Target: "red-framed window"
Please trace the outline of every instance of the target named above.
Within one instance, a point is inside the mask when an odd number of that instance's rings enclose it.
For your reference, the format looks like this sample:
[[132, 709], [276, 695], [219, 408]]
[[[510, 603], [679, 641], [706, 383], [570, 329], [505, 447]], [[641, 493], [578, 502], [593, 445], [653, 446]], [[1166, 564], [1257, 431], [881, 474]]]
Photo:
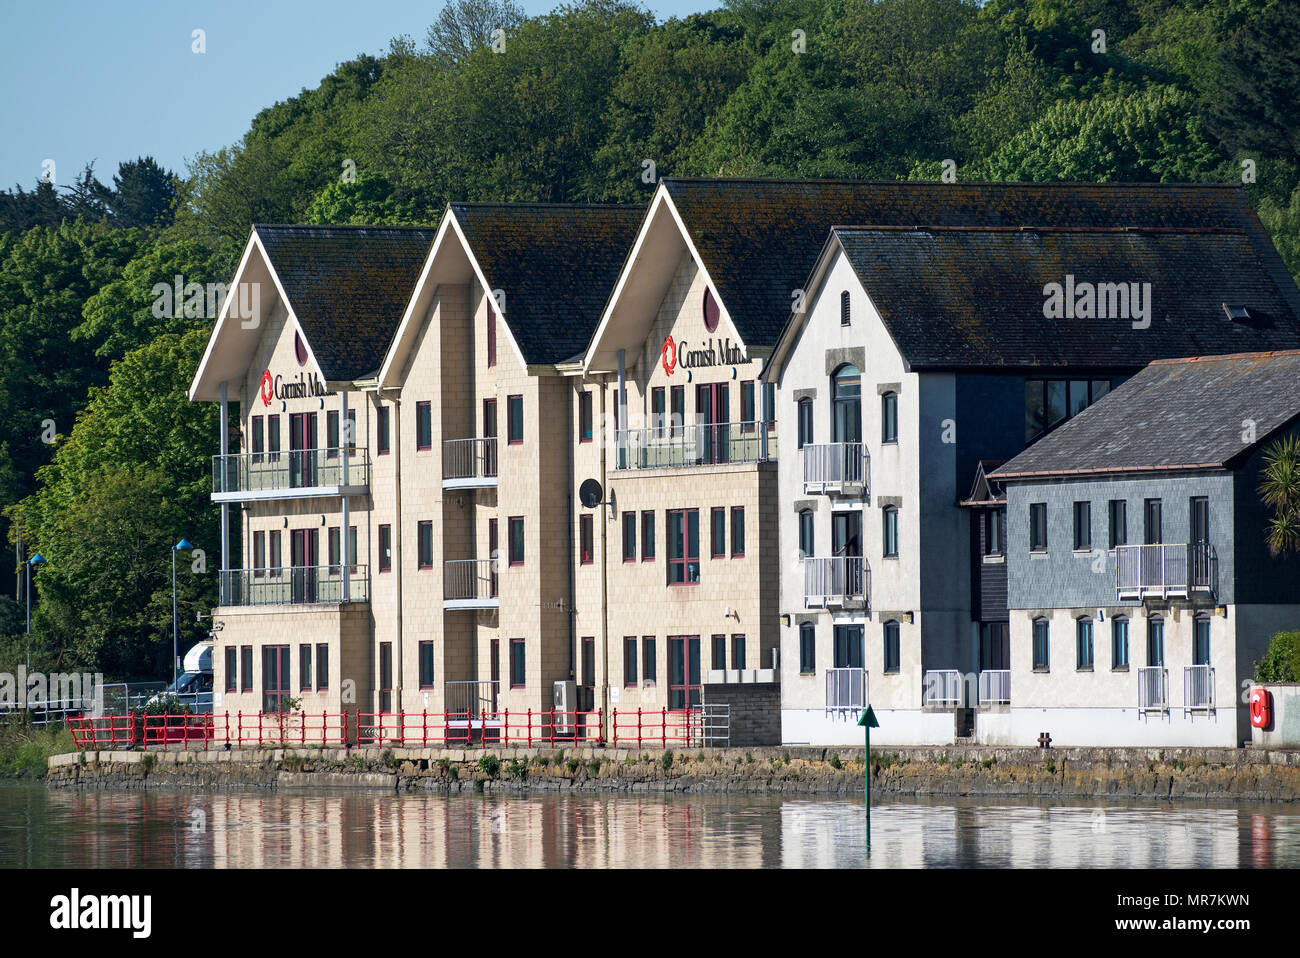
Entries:
[[326, 458], [331, 459], [338, 457], [340, 445], [339, 427], [340, 423], [339, 411], [329, 410], [326, 414]]
[[654, 561], [656, 552], [655, 533], [655, 510], [647, 510], [641, 512], [641, 561]]
[[281, 534], [280, 530], [272, 530], [269, 535], [269, 554], [268, 559], [269, 563], [270, 575], [277, 576], [282, 573], [282, 563]]
[[673, 385], [670, 390], [671, 410], [670, 437], [679, 438], [684, 435], [685, 413], [685, 390], [683, 385]]
[[268, 415], [266, 419], [267, 433], [267, 445], [268, 459], [273, 462], [277, 462], [279, 453], [281, 449], [280, 415]]
[[323, 691], [329, 689], [329, 646], [325, 643], [317, 643], [316, 648], [316, 691]]
[[684, 509], [667, 511], [667, 523], [669, 552], [668, 561], [668, 581], [669, 585], [698, 583], [700, 579], [699, 548], [699, 509]]
[[252, 692], [254, 687], [253, 670], [254, 657], [252, 646], [241, 646], [240, 692]]
[[742, 424], [741, 428], [743, 433], [751, 433], [755, 431], [756, 412], [755, 401], [755, 384], [753, 380], [741, 381], [741, 390], [740, 395], [741, 405], [740, 416]]
[[266, 562], [266, 544], [264, 531], [254, 531], [253, 536], [253, 553], [252, 560], [254, 568], [254, 577], [259, 578], [265, 576]]
[[746, 669], [746, 636], [743, 634], [732, 634], [732, 648], [731, 652], [733, 669]]
[[726, 668], [726, 634], [714, 634], [711, 638], [711, 668], [715, 670], [722, 670]]
[[633, 562], [637, 560], [636, 542], [637, 514], [633, 511], [622, 513], [622, 556], [624, 562]]
[[262, 676], [263, 684], [262, 711], [268, 713], [277, 711], [281, 703], [290, 695], [290, 651], [288, 645], [263, 645], [263, 667]]
[[511, 688], [524, 688], [526, 679], [525, 640], [521, 638], [511, 638], [510, 643], [510, 680]]
[[579, 395], [579, 442], [586, 443], [593, 441], [593, 414], [592, 393], [588, 390], [582, 390]]
[[390, 453], [391, 446], [390, 441], [390, 408], [381, 405], [377, 411], [377, 455], [386, 455]]
[[524, 517], [508, 517], [508, 562], [510, 566], [520, 566], [525, 563]]
[[638, 683], [637, 674], [638, 659], [637, 654], [637, 636], [625, 636], [624, 641], [624, 687], [636, 687]]
[[722, 507], [711, 508], [710, 525], [711, 558], [726, 558], [726, 510]]
[[391, 525], [383, 524], [378, 527], [379, 565], [379, 573], [386, 573], [392, 570], [391, 534]]
[[653, 438], [662, 439], [666, 434], [666, 425], [665, 421], [666, 412], [665, 403], [666, 395], [664, 387], [654, 387], [651, 391], [651, 420], [653, 428]]
[[522, 444], [524, 436], [523, 409], [523, 395], [509, 395], [507, 399], [507, 419], [508, 445]]
[[232, 646], [225, 649], [225, 671], [224, 692], [229, 693], [236, 693], [238, 688], [238, 650]]
[[496, 311], [490, 301], [486, 310], [486, 331], [487, 367], [493, 367], [497, 364]]
[[498, 597], [498, 591], [499, 581], [498, 576], [499, 554], [498, 519], [494, 517], [488, 520], [488, 553], [490, 560], [490, 597], [494, 598]]
[[580, 540], [579, 544], [580, 558], [580, 564], [585, 565], [594, 563], [594, 523], [592, 514], [583, 514], [579, 516], [580, 526]]
[[656, 653], [656, 636], [642, 636], [642, 673], [644, 685], [654, 686], [656, 681], [657, 664]]
[[762, 389], [763, 415], [762, 417], [766, 424], [766, 428], [769, 433], [774, 432], [776, 425], [775, 385], [771, 383], [764, 383]]
[[431, 520], [418, 521], [418, 568], [424, 570], [433, 568], [433, 524]]
[[419, 641], [419, 689], [424, 690], [434, 689], [434, 645], [432, 641]]
[[416, 403], [417, 450], [429, 450], [432, 446], [432, 426], [431, 401], [422, 401]]
[[250, 439], [251, 447], [249, 451], [253, 454], [252, 461], [255, 464], [262, 462], [262, 455], [265, 451], [265, 430], [263, 416], [251, 416], [250, 425]]
[[307, 692], [312, 691], [313, 686], [312, 679], [312, 644], [299, 644], [299, 685], [300, 691]]
[[731, 508], [731, 557], [743, 557], [745, 551], [745, 538], [744, 507], [736, 506]]
[[381, 642], [379, 649], [379, 673], [378, 677], [379, 709], [381, 713], [392, 713], [392, 681], [393, 667], [391, 642]]

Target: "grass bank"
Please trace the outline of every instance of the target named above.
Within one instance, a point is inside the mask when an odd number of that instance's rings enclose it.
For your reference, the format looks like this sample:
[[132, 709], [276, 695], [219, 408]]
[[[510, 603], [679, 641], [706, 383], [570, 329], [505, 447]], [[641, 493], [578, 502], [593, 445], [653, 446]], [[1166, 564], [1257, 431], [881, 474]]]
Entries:
[[71, 734], [63, 723], [52, 724], [49, 728], [14, 723], [0, 725], [0, 779], [39, 779], [45, 776], [50, 756], [73, 752], [75, 748]]

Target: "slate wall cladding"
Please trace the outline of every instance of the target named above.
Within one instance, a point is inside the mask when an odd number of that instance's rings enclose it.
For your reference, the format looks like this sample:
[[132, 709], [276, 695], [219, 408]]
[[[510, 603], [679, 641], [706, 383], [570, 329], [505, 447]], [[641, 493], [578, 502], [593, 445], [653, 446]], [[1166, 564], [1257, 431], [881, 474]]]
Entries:
[[761, 746], [778, 745], [781, 739], [780, 682], [766, 683], [743, 683], [709, 684], [704, 687], [704, 702], [711, 705], [724, 704], [730, 706], [730, 743], [732, 747]]
[[[1189, 536], [1189, 498], [1202, 495], [1209, 498], [1210, 541], [1218, 557], [1218, 590], [1216, 605], [1236, 602], [1234, 576], [1233, 479], [1229, 473], [1206, 473], [1174, 478], [1138, 478], [1099, 480], [1062, 480], [1010, 483], [1007, 488], [1008, 511], [1007, 534], [1008, 608], [1013, 609], [1089, 608], [1127, 605], [1136, 607], [1141, 604], [1116, 602], [1115, 553], [1108, 550], [1108, 501], [1123, 498], [1127, 504], [1127, 543], [1142, 544], [1144, 499], [1162, 500], [1162, 538], [1165, 543], [1187, 543]], [[1093, 552], [1073, 551], [1073, 502], [1090, 501]], [[1038, 502], [1047, 503], [1047, 554], [1029, 553], [1029, 505]]]
[[[1232, 559], [1238, 580], [1234, 585], [1236, 601], [1243, 604], [1286, 603], [1300, 602], [1300, 555], [1273, 556], [1269, 554], [1266, 543], [1267, 526], [1272, 514], [1259, 497], [1258, 491], [1264, 457], [1275, 440], [1271, 438], [1259, 446], [1250, 457], [1234, 474], [1234, 509], [1236, 534]], [[1280, 434], [1300, 435], [1300, 424]]]

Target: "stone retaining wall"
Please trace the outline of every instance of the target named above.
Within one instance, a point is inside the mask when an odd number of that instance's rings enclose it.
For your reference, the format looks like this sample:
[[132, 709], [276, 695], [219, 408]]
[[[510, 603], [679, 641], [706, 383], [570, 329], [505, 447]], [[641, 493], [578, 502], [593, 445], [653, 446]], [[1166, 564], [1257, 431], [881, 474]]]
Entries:
[[[359, 749], [323, 748], [216, 751], [92, 752], [51, 757], [47, 779], [49, 787], [107, 789], [182, 787], [212, 790], [351, 787], [399, 790], [487, 791], [550, 790], [859, 794], [864, 784], [863, 749], [775, 748], [697, 750], [689, 753], [644, 749]], [[1013, 796], [1175, 800], [1300, 801], [1300, 752], [1218, 749], [1023, 749], [951, 747], [902, 749], [872, 752], [872, 788], [875, 795], [1008, 797]]]

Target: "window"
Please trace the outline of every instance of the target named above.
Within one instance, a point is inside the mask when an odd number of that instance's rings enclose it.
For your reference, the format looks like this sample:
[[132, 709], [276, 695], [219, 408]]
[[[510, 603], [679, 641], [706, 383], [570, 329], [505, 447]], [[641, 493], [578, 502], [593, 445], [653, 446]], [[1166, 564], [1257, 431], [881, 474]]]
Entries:
[[244, 645], [241, 649], [241, 692], [249, 692], [253, 690], [253, 647]]
[[699, 516], [697, 508], [689, 510], [669, 510], [668, 515], [669, 560], [668, 565], [668, 584], [686, 584], [699, 582]]
[[1000, 556], [1005, 554], [1005, 509], [991, 509], [984, 512], [985, 537], [984, 546], [984, 555], [989, 556]]
[[849, 326], [851, 322], [850, 307], [850, 294], [848, 290], [844, 290], [841, 294], [840, 301], [840, 326]]
[[593, 419], [592, 392], [585, 390], [579, 393], [579, 441], [584, 443], [593, 441]]
[[635, 636], [624, 637], [624, 687], [635, 687], [637, 683], [637, 640]]
[[434, 688], [434, 642], [426, 640], [419, 642], [418, 650], [419, 654], [419, 686], [421, 690]]
[[308, 644], [299, 644], [299, 651], [300, 679], [299, 683], [300, 691], [312, 691], [312, 646]]
[[1210, 620], [1207, 616], [1201, 615], [1194, 618], [1193, 633], [1193, 665], [1210, 665]]
[[641, 513], [641, 561], [653, 561], [655, 557], [655, 513], [652, 509]]
[[813, 411], [813, 402], [811, 398], [803, 398], [797, 402], [797, 412], [798, 448], [802, 448], [806, 445], [814, 442]]
[[225, 649], [225, 676], [224, 691], [227, 693], [235, 693], [238, 688], [237, 663], [238, 655], [237, 649], [232, 646]]
[[416, 403], [416, 437], [418, 450], [429, 450], [432, 445], [432, 431], [431, 404], [428, 400]]
[[282, 553], [281, 548], [281, 531], [275, 530], [270, 532], [269, 537], [269, 552], [270, 574], [274, 576], [280, 575], [282, 571], [281, 566]]
[[391, 542], [391, 525], [384, 524], [379, 526], [378, 531], [379, 561], [379, 573], [391, 572], [392, 567]]
[[637, 559], [636, 542], [637, 514], [630, 511], [622, 513], [622, 545], [624, 562], [633, 562]]
[[1110, 500], [1108, 504], [1108, 523], [1109, 527], [1108, 540], [1108, 547], [1113, 550], [1118, 546], [1127, 544], [1127, 537], [1126, 500]]
[[268, 713], [278, 711], [290, 692], [290, 651], [288, 645], [263, 645], [263, 659], [262, 674], [263, 684], [262, 711]]
[[741, 407], [740, 413], [742, 433], [750, 433], [755, 431], [756, 412], [755, 405], [755, 384], [753, 380], [742, 382], [740, 395]]
[[1093, 670], [1093, 623], [1091, 619], [1081, 618], [1076, 621], [1076, 642], [1077, 652], [1076, 669], [1081, 670]]
[[316, 687], [317, 691], [327, 690], [329, 686], [329, 646], [324, 643], [318, 643], [316, 647]]
[[883, 557], [897, 557], [899, 553], [898, 530], [898, 509], [892, 505], [883, 509]]
[[377, 411], [377, 455], [385, 455], [390, 453], [390, 408], [381, 405]]
[[524, 434], [523, 413], [523, 395], [510, 395], [507, 401], [507, 419], [508, 443], [512, 445], [522, 443]]
[[525, 640], [521, 638], [510, 639], [510, 682], [512, 688], [523, 688], [525, 684]]
[[900, 624], [895, 619], [884, 622], [883, 631], [884, 647], [883, 651], [884, 673], [889, 674], [896, 674], [900, 672]]
[[265, 532], [256, 530], [253, 534], [253, 555], [254, 577], [259, 578], [265, 576], [266, 562], [266, 553]]
[[654, 636], [644, 636], [642, 642], [643, 667], [642, 671], [644, 684], [652, 687], [656, 681], [656, 640]]
[[726, 513], [724, 508], [716, 507], [711, 510], [711, 558], [726, 558]]
[[1032, 630], [1032, 641], [1033, 669], [1037, 671], [1049, 671], [1049, 624], [1045, 618], [1034, 619]]
[[1127, 670], [1129, 666], [1129, 620], [1123, 616], [1111, 620], [1112, 644], [1112, 670]]
[[1149, 544], [1157, 544], [1162, 542], [1162, 532], [1161, 528], [1162, 522], [1162, 505], [1160, 499], [1145, 499], [1144, 504], [1144, 543]]
[[281, 448], [280, 423], [280, 417], [276, 415], [267, 416], [267, 445], [270, 461], [278, 461], [278, 454]]
[[487, 367], [494, 367], [497, 361], [496, 336], [496, 313], [494, 307], [489, 303], [486, 310], [486, 335]]
[[799, 629], [800, 655], [800, 674], [815, 674], [816, 669], [815, 662], [815, 623], [808, 622], [800, 625]]
[[731, 508], [731, 554], [733, 558], [743, 556], [745, 551], [745, 536], [744, 507], [737, 506]]
[[802, 510], [799, 514], [799, 549], [802, 556], [811, 556], [815, 555], [814, 546], [814, 515], [812, 510]]
[[593, 515], [583, 513], [580, 517], [580, 563], [584, 565], [592, 564], [594, 559], [593, 552], [593, 543], [594, 539], [593, 528]]
[[715, 670], [724, 670], [726, 667], [726, 638], [725, 634], [714, 634], [712, 637], [712, 661], [711, 668]]
[[418, 568], [423, 569], [430, 569], [433, 565], [433, 526], [432, 521], [426, 520], [418, 522]]
[[881, 398], [882, 436], [882, 443], [893, 443], [898, 441], [897, 404], [897, 394], [891, 391], [883, 394]]
[[1027, 379], [1025, 397], [1025, 441], [1029, 442], [1081, 412], [1089, 405], [1096, 402], [1110, 390], [1110, 380], [1059, 380]]
[[1074, 551], [1091, 550], [1091, 527], [1090, 502], [1076, 501], [1073, 505], [1074, 527]]
[[326, 411], [326, 458], [337, 458], [339, 447], [339, 411]]
[[842, 626], [836, 625], [833, 630], [833, 668], [853, 668], [860, 669], [864, 667], [863, 638], [864, 629], [862, 625]]
[[381, 642], [379, 648], [379, 675], [378, 680], [379, 702], [379, 712], [384, 713], [392, 712], [392, 642]]
[[742, 634], [732, 634], [732, 669], [746, 669], [746, 637]]
[[1030, 503], [1030, 550], [1037, 552], [1047, 551], [1046, 503]]
[[488, 555], [490, 560], [489, 567], [490, 572], [489, 585], [490, 591], [488, 595], [492, 598], [498, 598], [498, 581], [499, 553], [498, 519], [494, 517], [488, 520]]
[[252, 461], [255, 465], [262, 461], [262, 454], [265, 450], [265, 437], [263, 416], [252, 416], [251, 421], [251, 451], [253, 454]]
[[674, 385], [670, 389], [671, 409], [671, 438], [681, 438], [684, 434], [685, 412], [685, 395], [684, 386]]
[[776, 425], [775, 385], [771, 383], [764, 383], [762, 387], [763, 419], [766, 424], [766, 428], [769, 433], [774, 432]]
[[509, 517], [508, 522], [508, 561], [510, 566], [518, 566], [523, 565], [525, 560], [524, 541], [524, 517]]
[[345, 426], [345, 434], [342, 438], [342, 446], [346, 447], [350, 450], [355, 450], [357, 443], [357, 410], [351, 409], [347, 411]]
[[340, 527], [329, 527], [327, 531], [327, 562], [330, 575], [338, 575], [341, 560], [340, 551]]
[[[581, 684], [586, 690], [593, 690], [596, 685], [595, 646], [595, 640], [593, 636], [586, 636], [581, 639], [581, 661], [582, 665]], [[586, 708], [593, 708], [595, 703], [591, 701], [592, 696], [588, 693], [584, 698], [581, 707]]]
[[834, 443], [855, 443], [861, 441], [861, 373], [853, 364], [844, 364], [836, 369], [832, 376], [831, 387], [831, 431], [830, 440]]
[[653, 428], [653, 438], [662, 439], [666, 434], [664, 419], [666, 413], [665, 402], [665, 392], [664, 387], [654, 387], [651, 391], [651, 421]]
[[1164, 666], [1163, 621], [1160, 617], [1153, 617], [1148, 619], [1147, 638], [1147, 663], [1149, 667], [1160, 667]]

